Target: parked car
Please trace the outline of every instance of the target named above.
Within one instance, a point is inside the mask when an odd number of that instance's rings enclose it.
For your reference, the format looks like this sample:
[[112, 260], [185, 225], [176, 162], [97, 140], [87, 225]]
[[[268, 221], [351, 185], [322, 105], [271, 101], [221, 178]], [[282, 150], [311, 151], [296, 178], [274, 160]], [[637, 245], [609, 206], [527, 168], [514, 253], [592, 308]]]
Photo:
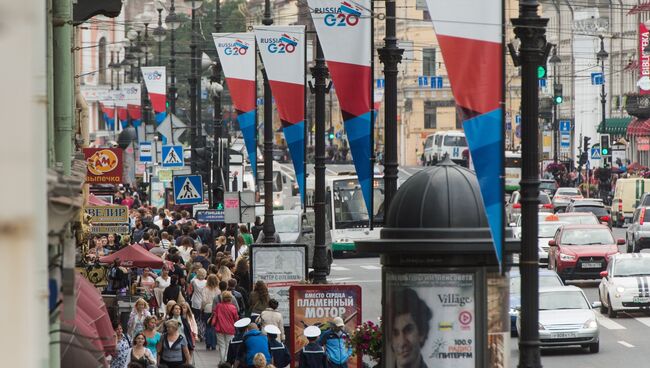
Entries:
[[564, 225], [566, 225], [569, 223], [557, 221], [546, 221], [538, 223], [538, 251], [539, 265], [543, 267], [547, 267], [549, 262], [549, 241], [553, 239], [553, 237], [559, 228]]
[[[510, 197], [508, 202], [506, 204], [506, 215], [509, 223], [515, 223], [517, 219], [521, 213], [521, 202], [520, 204], [521, 195], [519, 191], [514, 191]], [[553, 213], [553, 208], [549, 195], [543, 192], [540, 192], [538, 197], [539, 203], [539, 212], [544, 212]]]
[[636, 178], [617, 179], [611, 207], [611, 214], [615, 224], [618, 227], [622, 227], [624, 223], [631, 221], [634, 211], [638, 206], [641, 195], [645, 192], [645, 188], [650, 188], [650, 179]]
[[639, 254], [618, 254], [611, 257], [607, 270], [601, 272], [602, 279], [599, 285], [599, 296], [601, 313], [606, 314], [611, 318], [616, 318], [619, 311], [638, 310], [650, 308], [650, 295], [646, 292], [639, 292], [643, 288], [648, 289], [647, 281], [642, 287], [643, 280], [647, 280], [650, 275], [650, 254], [646, 253]]
[[[511, 335], [516, 336], [517, 332], [516, 325], [516, 320], [521, 304], [521, 276], [518, 269], [512, 269], [509, 274], [510, 283], [509, 294], [510, 305], [509, 306], [509, 313], [511, 324]], [[544, 269], [539, 269], [539, 288], [561, 286], [564, 285], [555, 271]]]
[[615, 240], [609, 227], [602, 225], [565, 225], [558, 229], [553, 239], [549, 241], [549, 269], [554, 269], [563, 280], [574, 279], [600, 279], [600, 272], [607, 268], [608, 260], [611, 255], [618, 253], [618, 245], [626, 244], [624, 239]]
[[612, 226], [612, 219], [609, 211], [603, 204], [602, 200], [598, 199], [573, 199], [567, 207], [566, 210], [567, 213], [578, 212], [588, 212], [592, 213], [599, 219], [600, 223], [607, 225], [611, 228]]
[[[546, 347], [580, 346], [588, 349], [590, 353], [597, 353], [599, 349], [599, 328], [595, 314], [584, 293], [579, 287], [571, 286], [560, 286], [549, 288], [539, 288], [539, 334], [541, 346]], [[517, 330], [521, 329], [521, 314], [517, 319]]]
[[646, 212], [650, 209], [650, 207], [638, 207], [633, 214], [632, 222], [626, 230], [626, 237], [627, 251], [628, 253], [639, 252], [643, 249], [647, 249], [650, 248], [650, 218], [646, 218], [646, 215], [650, 217], [650, 213]]
[[555, 194], [557, 190], [557, 184], [555, 180], [549, 179], [540, 179], [540, 183], [539, 190], [544, 192], [550, 196], [552, 198]]
[[559, 187], [555, 192], [552, 202], [554, 208], [556, 212], [564, 210], [569, 204], [571, 199], [582, 199], [583, 197], [582, 193], [576, 188], [570, 187]]
[[569, 213], [558, 213], [557, 215], [560, 221], [569, 223], [570, 224], [576, 224], [593, 225], [600, 224], [599, 220], [593, 213], [587, 212], [573, 212]]
[[641, 197], [638, 203], [637, 208], [642, 207], [650, 207], [650, 192], [644, 192]]

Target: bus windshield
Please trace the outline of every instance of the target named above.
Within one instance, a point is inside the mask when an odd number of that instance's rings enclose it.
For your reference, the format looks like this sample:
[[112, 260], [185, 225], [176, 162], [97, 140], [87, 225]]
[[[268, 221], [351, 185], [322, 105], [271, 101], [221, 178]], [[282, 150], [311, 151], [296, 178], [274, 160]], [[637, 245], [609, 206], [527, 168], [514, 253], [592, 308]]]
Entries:
[[[357, 227], [367, 227], [369, 222], [368, 212], [366, 208], [361, 189], [357, 179], [346, 179], [344, 180], [338, 180], [333, 182], [333, 201], [335, 226], [337, 229]], [[373, 183], [374, 191], [373, 209], [374, 215], [374, 223], [378, 225], [383, 224], [384, 183], [382, 178], [376, 178]]]

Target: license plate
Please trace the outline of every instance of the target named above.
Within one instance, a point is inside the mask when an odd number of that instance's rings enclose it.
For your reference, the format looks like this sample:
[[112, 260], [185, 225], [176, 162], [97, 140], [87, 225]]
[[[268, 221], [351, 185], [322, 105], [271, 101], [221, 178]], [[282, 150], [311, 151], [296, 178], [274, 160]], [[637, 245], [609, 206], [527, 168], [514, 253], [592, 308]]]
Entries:
[[601, 263], [595, 262], [588, 262], [586, 263], [582, 263], [582, 268], [599, 268], [601, 267]]
[[578, 336], [577, 335], [575, 332], [557, 332], [551, 334], [551, 338], [554, 339], [574, 338]]
[[633, 302], [636, 303], [650, 303], [650, 297], [640, 297], [636, 296], [638, 297], [633, 297]]

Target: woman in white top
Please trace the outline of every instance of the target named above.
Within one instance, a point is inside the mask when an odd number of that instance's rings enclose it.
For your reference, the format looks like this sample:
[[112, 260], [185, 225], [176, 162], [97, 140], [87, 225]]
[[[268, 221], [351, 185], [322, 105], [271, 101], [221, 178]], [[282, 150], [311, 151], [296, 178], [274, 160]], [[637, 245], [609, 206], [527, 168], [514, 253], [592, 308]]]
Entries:
[[163, 267], [161, 272], [161, 276], [157, 277], [155, 280], [155, 284], [154, 293], [157, 303], [159, 307], [159, 311], [164, 311], [163, 308], [164, 305], [163, 300], [163, 293], [165, 289], [171, 284], [171, 278], [169, 275], [169, 271], [167, 267]]
[[[212, 350], [216, 349], [216, 336], [214, 327], [207, 322], [211, 316], [213, 308], [213, 301], [215, 297], [221, 293], [221, 292], [218, 286], [219, 280], [216, 275], [213, 274], [208, 276], [206, 285], [202, 292], [202, 315], [200, 323], [204, 325], [204, 335], [203, 337], [206, 343], [206, 350]], [[202, 330], [200, 326], [198, 330]]]
[[144, 320], [151, 315], [148, 309], [148, 303], [143, 299], [141, 298], [136, 301], [134, 306], [130, 314], [127, 326], [128, 328], [128, 336], [132, 337], [144, 330]]

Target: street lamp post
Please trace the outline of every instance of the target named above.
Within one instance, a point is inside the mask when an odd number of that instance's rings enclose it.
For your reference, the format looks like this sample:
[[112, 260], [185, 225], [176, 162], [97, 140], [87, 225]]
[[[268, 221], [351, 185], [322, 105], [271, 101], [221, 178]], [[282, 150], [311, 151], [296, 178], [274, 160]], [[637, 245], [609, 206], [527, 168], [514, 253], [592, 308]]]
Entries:
[[154, 29], [153, 33], [153, 37], [156, 42], [158, 47], [158, 65], [161, 66], [162, 64], [162, 42], [166, 37], [166, 33], [165, 29], [162, 25], [162, 12], [164, 9], [164, 3], [162, 0], [158, 0], [155, 2], [156, 10], [158, 13], [158, 26]]
[[[600, 42], [600, 49], [596, 55], [598, 60], [600, 61], [601, 67], [602, 80], [600, 98], [601, 96], [601, 103], [602, 113], [601, 122], [601, 126], [605, 127], [606, 113], [606, 97], [607, 95], [605, 91], [605, 61], [608, 57], [608, 54], [604, 47], [604, 36], [599, 34]], [[608, 167], [607, 157], [602, 156], [603, 162], [603, 167]]]
[[176, 61], [175, 42], [175, 31], [180, 25], [180, 21], [175, 11], [175, 5], [174, 0], [171, 0], [169, 13], [165, 19], [166, 24], [170, 30], [170, 81], [168, 91], [168, 100], [170, 104], [170, 110], [172, 114], [176, 114], [176, 94], [177, 90], [176, 85], [176, 76], [175, 65]]
[[[223, 136], [223, 128], [221, 98], [221, 93], [223, 89], [221, 85], [221, 66], [218, 52], [215, 59], [211, 67], [212, 74], [211, 75], [213, 110], [213, 124], [214, 148], [219, 154], [213, 154], [213, 189], [213, 197], [215, 203], [222, 203], [224, 199], [224, 193], [228, 188], [228, 180], [223, 180], [228, 177], [224, 170], [224, 164], [229, 158], [226, 148], [224, 149], [221, 141]], [[215, 0], [215, 10], [214, 29], [217, 34], [221, 31], [220, 6], [220, 0]]]
[[397, 66], [401, 61], [404, 50], [397, 47], [396, 28], [396, 7], [395, 0], [386, 0], [386, 27], [385, 46], [378, 50], [380, 61], [384, 64], [385, 86], [385, 107], [384, 111], [385, 115], [384, 120], [385, 124], [384, 163], [384, 183], [385, 187], [384, 208], [386, 214], [397, 191], [398, 170], [397, 151], [397, 78], [398, 70]]
[[[558, 101], [554, 100], [553, 107], [553, 121], [552, 125], [553, 129], [553, 136], [554, 146], [553, 151], [554, 155], [553, 157], [554, 163], [558, 163], [558, 160], [560, 141], [558, 114]], [[549, 61], [553, 66], [553, 78], [554, 90], [559, 82], [557, 74], [557, 64], [561, 62], [561, 60], [557, 54], [557, 44], [553, 49], [553, 53]]]
[[[188, 79], [190, 104], [190, 135], [189, 137], [191, 146], [193, 150], [199, 147], [198, 138], [200, 130], [199, 129], [197, 101], [197, 63], [196, 52], [197, 48], [196, 39], [196, 11], [201, 5], [201, 1], [193, 0], [185, 0], [191, 3], [191, 30], [190, 53], [190, 75]], [[191, 172], [196, 173], [198, 168], [196, 160], [191, 160]]]
[[[265, 204], [265, 218], [263, 227], [264, 239], [264, 243], [271, 243], [275, 242], [275, 229], [273, 215], [273, 159], [272, 155], [273, 143], [273, 118], [272, 95], [269, 81], [265, 69], [262, 69], [264, 88], [264, 182]], [[270, 0], [265, 0], [264, 15], [263, 14], [262, 24], [268, 26], [273, 24], [273, 20], [271, 16], [271, 9]]]
[[521, 65], [522, 101], [521, 105], [522, 131], [522, 178], [520, 183], [522, 196], [521, 220], [522, 224], [521, 255], [519, 265], [521, 276], [521, 328], [519, 342], [519, 368], [534, 368], [541, 367], [539, 330], [539, 307], [538, 292], [539, 288], [538, 229], [539, 177], [538, 173], [539, 153], [538, 111], [539, 113], [538, 67], [543, 64], [547, 50], [545, 32], [548, 19], [542, 18], [538, 15], [538, 0], [519, 0], [519, 18], [511, 19], [515, 34], [521, 42], [518, 55], [512, 55], [516, 65]]

